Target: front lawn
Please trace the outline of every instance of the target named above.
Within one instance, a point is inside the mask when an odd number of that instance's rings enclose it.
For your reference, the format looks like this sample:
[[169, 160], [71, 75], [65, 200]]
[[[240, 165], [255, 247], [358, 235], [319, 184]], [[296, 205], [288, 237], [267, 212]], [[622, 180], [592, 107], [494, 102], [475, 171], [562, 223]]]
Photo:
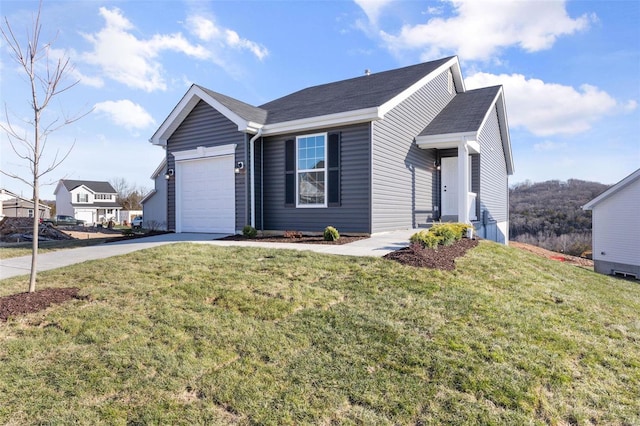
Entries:
[[[383, 259], [332, 256], [305, 252], [188, 244], [170, 245], [39, 274], [39, 287], [76, 287], [90, 299], [73, 301], [0, 324], [0, 424], [335, 424], [640, 424], [640, 286], [492, 243], [482, 243], [457, 262], [457, 270], [450, 272], [413, 268]], [[24, 278], [0, 281], [0, 296], [25, 290]]]

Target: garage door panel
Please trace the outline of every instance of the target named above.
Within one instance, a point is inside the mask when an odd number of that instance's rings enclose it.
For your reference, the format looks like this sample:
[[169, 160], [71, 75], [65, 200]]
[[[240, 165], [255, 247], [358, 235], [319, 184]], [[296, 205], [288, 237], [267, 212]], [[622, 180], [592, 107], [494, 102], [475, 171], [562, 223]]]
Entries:
[[235, 232], [235, 201], [234, 160], [233, 156], [223, 156], [202, 159], [185, 161], [180, 163], [180, 210], [181, 232], [212, 232], [231, 233]]

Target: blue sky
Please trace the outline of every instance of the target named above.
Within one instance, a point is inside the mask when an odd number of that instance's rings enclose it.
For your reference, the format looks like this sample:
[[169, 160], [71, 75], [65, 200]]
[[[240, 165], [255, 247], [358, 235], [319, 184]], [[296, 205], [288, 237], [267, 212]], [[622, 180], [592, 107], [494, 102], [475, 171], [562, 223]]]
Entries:
[[[123, 178], [135, 185], [151, 190], [150, 176], [163, 156], [163, 151], [147, 141], [193, 82], [256, 106], [305, 87], [362, 75], [365, 69], [377, 72], [458, 54], [467, 88], [504, 84], [516, 172], [510, 182], [581, 179], [615, 184], [640, 166], [640, 1], [619, 1], [363, 1], [77, 1], [43, 1], [41, 41], [52, 41], [51, 58], [66, 54], [75, 66], [72, 78], [80, 83], [50, 104], [47, 119], [94, 110], [87, 117], [50, 135], [43, 159], [43, 165], [76, 142], [67, 160], [44, 178], [51, 183], [61, 178], [99, 180]], [[24, 120], [31, 116], [24, 76], [10, 57], [7, 44], [0, 42], [0, 92], [12, 126], [27, 129]], [[7, 18], [20, 38], [31, 23], [38, 2], [2, 0], [0, 14]], [[4, 134], [0, 138], [1, 148], [0, 169], [28, 176], [28, 166], [14, 155]], [[2, 187], [29, 195], [28, 186], [0, 175]], [[54, 184], [41, 188], [42, 198], [53, 199]], [[8, 123], [2, 113], [0, 123]]]

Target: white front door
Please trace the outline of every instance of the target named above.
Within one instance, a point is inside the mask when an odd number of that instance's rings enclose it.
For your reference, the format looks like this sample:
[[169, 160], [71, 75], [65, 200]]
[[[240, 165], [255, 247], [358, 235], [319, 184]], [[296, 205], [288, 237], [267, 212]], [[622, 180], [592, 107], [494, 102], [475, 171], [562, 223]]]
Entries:
[[458, 216], [458, 157], [443, 157], [441, 160], [441, 210], [442, 208], [441, 216]]

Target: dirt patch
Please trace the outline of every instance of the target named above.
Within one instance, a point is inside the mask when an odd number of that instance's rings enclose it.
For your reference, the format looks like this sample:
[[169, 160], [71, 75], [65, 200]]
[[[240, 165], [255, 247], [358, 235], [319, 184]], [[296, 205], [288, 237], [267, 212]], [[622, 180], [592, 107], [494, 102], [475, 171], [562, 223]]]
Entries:
[[87, 299], [78, 295], [79, 288], [72, 287], [70, 288], [49, 288], [36, 291], [32, 293], [27, 292], [1, 297], [0, 298], [0, 322], [6, 322], [10, 317], [28, 314], [41, 311], [54, 304], [59, 304], [72, 299]]
[[115, 238], [124, 236], [120, 230], [111, 230], [104, 228], [99, 228], [91, 227], [89, 228], [82, 228], [66, 229], [62, 231], [69, 236], [74, 239], [85, 239], [108, 238]]
[[355, 236], [341, 235], [337, 241], [325, 241], [323, 236], [307, 236], [295, 237], [273, 236], [261, 236], [253, 238], [249, 238], [242, 235], [233, 235], [218, 239], [222, 241], [247, 241], [264, 242], [287, 243], [315, 244], [338, 245], [347, 244], [356, 241], [369, 238], [368, 236]]
[[455, 259], [465, 255], [467, 251], [477, 246], [479, 241], [464, 238], [448, 246], [440, 246], [436, 249], [424, 248], [419, 244], [413, 244], [409, 246], [387, 254], [384, 258], [396, 261], [405, 265], [417, 267], [425, 267], [435, 269], [451, 271], [455, 269]]
[[512, 241], [508, 243], [512, 247], [520, 249], [549, 259], [558, 261], [577, 266], [593, 269], [594, 265], [593, 260], [578, 257], [555, 252], [539, 247], [528, 244]]

